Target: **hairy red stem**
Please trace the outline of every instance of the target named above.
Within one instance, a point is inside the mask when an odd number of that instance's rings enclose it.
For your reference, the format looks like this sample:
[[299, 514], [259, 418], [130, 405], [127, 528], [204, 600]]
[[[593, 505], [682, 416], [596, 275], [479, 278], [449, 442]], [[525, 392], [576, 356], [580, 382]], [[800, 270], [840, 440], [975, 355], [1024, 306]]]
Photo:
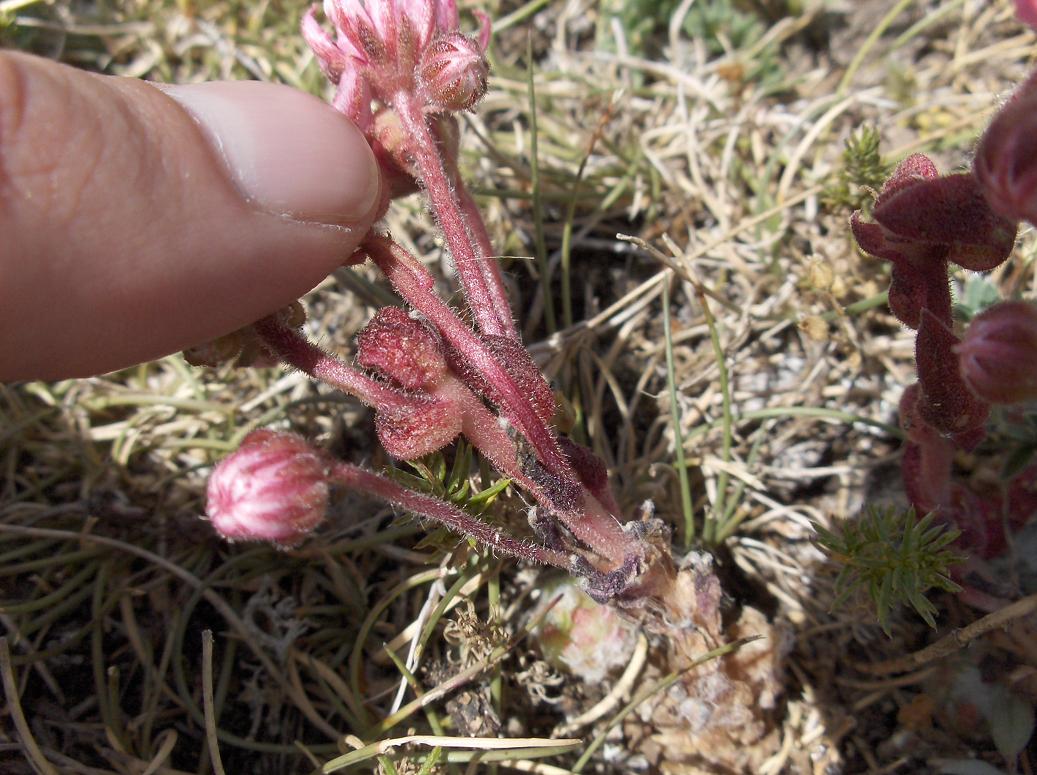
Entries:
[[360, 246], [380, 268], [398, 292], [439, 330], [444, 337], [496, 390], [501, 399], [501, 412], [525, 437], [554, 482], [538, 483], [536, 492], [545, 492], [553, 510], [577, 537], [613, 563], [622, 563], [629, 555], [637, 553], [637, 541], [582, 485], [569, 462], [560, 449], [553, 433], [543, 422], [509, 373], [486, 346], [479, 336], [460, 320], [454, 312], [433, 290], [433, 279], [424, 266], [401, 246], [387, 238], [372, 236]]
[[[464, 209], [444, 165], [440, 150], [428, 126], [421, 104], [413, 94], [400, 91], [392, 100], [407, 136], [431, 205], [448, 244], [469, 306], [481, 331], [485, 334], [518, 338], [503, 285], [496, 262], [490, 258], [489, 240], [474, 202]], [[479, 227], [472, 223], [473, 219], [479, 222]]]
[[321, 381], [358, 398], [366, 404], [377, 409], [402, 409], [425, 404], [418, 404], [409, 396], [349, 366], [306, 339], [296, 331], [283, 325], [272, 315], [256, 323], [253, 327], [267, 345], [286, 363]]
[[568, 554], [533, 543], [528, 543], [511, 538], [499, 530], [467, 514], [444, 501], [410, 491], [388, 478], [347, 463], [336, 463], [330, 473], [331, 479], [341, 485], [374, 495], [422, 517], [432, 519], [497, 551], [534, 563], [554, 566], [572, 572], [576, 569], [574, 562]]
[[541, 420], [510, 374], [499, 362], [482, 340], [433, 290], [434, 281], [424, 265], [397, 243], [386, 237], [372, 236], [362, 243], [361, 247], [379, 267], [400, 295], [426, 317], [455, 349], [464, 355], [466, 361], [498, 390], [502, 402], [501, 411], [524, 435], [550, 471], [572, 483], [577, 481], [575, 473], [559, 449], [553, 434]]

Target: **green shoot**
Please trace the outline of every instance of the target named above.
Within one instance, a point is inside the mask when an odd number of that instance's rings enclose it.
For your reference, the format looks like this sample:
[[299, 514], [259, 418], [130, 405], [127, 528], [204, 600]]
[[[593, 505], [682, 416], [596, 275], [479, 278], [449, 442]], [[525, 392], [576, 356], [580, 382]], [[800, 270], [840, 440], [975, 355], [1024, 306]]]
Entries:
[[880, 151], [880, 133], [876, 127], [865, 125], [853, 133], [846, 141], [842, 157], [842, 166], [837, 173], [835, 181], [826, 189], [823, 195], [826, 205], [832, 208], [843, 208], [851, 210], [865, 209], [871, 201], [873, 191], [880, 189], [890, 172], [890, 165], [883, 160]]
[[886, 634], [890, 636], [890, 617], [893, 611], [903, 605], [909, 605], [934, 630], [937, 609], [925, 595], [928, 590], [935, 589], [956, 593], [961, 589], [949, 576], [950, 567], [966, 559], [951, 545], [961, 535], [957, 530], [935, 522], [933, 513], [917, 520], [913, 509], [902, 510], [876, 507], [867, 510], [856, 519], [843, 522], [836, 533], [815, 525], [821, 546], [842, 566], [835, 583], [836, 598], [832, 608], [840, 606], [864, 592], [870, 597], [875, 609], [878, 622]]

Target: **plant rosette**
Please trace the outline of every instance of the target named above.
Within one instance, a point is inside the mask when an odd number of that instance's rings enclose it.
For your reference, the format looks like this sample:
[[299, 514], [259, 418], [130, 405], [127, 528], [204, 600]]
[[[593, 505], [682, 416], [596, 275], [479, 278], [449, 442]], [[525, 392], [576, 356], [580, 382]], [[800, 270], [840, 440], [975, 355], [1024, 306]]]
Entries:
[[534, 637], [546, 661], [588, 683], [598, 683], [629, 662], [634, 649], [638, 628], [614, 607], [597, 603], [579, 587], [579, 583], [573, 578], [561, 578], [543, 588], [539, 604], [530, 616], [535, 620], [550, 608], [535, 631]]

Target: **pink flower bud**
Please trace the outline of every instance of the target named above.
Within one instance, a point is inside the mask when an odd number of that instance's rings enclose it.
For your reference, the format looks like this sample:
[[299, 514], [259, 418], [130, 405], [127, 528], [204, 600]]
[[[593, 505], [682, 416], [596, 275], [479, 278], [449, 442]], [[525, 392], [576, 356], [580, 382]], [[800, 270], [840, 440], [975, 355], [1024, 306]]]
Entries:
[[419, 390], [431, 387], [443, 377], [447, 368], [440, 339], [427, 325], [410, 317], [405, 311], [397, 307], [385, 307], [380, 310], [357, 337], [357, 360], [363, 367], [374, 370], [408, 390]]
[[451, 401], [429, 398], [426, 404], [417, 406], [411, 405], [379, 411], [376, 415], [375, 426], [381, 444], [392, 457], [401, 460], [414, 460], [437, 451], [452, 442], [462, 431], [463, 418], [460, 408]]
[[419, 83], [426, 100], [431, 108], [446, 111], [468, 110], [474, 106], [487, 90], [488, 64], [482, 51], [475, 41], [459, 33], [452, 33], [435, 39], [424, 53], [418, 71]]
[[[354, 62], [376, 98], [388, 103], [397, 91], [413, 91], [415, 73], [422, 56], [437, 32], [445, 32], [440, 25], [456, 23], [456, 2], [441, 3], [437, 0], [324, 0], [324, 11], [336, 29], [337, 39], [333, 45], [352, 54]], [[334, 52], [313, 26], [308, 24], [303, 30], [326, 72], [333, 74], [337, 71]]]
[[981, 139], [974, 162], [974, 173], [991, 208], [1002, 216], [1015, 220], [1024, 220], [1037, 224], [1037, 72], [1035, 72], [1016, 92], [991, 123]]
[[971, 391], [984, 401], [1005, 404], [1037, 399], [1037, 307], [1027, 302], [1005, 302], [996, 305], [976, 317], [969, 327], [962, 342], [955, 347], [962, 376]]
[[901, 190], [922, 181], [939, 177], [939, 173], [933, 161], [925, 155], [920, 153], [916, 153], [908, 156], [901, 161], [889, 178], [884, 183], [875, 205], [879, 206], [887, 199]]
[[1036, 29], [1037, 29], [1037, 0], [1015, 0], [1016, 12], [1017, 18], [1022, 22]]
[[299, 436], [289, 433], [261, 430], [249, 433], [237, 450], [218, 464], [209, 479], [207, 493], [207, 513], [217, 532], [226, 539], [268, 541], [286, 547], [296, 545], [323, 519], [329, 493], [324, 458]]

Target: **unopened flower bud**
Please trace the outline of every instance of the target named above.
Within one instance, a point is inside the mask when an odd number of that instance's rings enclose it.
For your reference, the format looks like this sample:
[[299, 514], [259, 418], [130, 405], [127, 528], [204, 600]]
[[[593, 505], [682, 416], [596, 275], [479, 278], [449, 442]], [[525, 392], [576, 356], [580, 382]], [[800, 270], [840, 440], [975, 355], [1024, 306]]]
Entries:
[[488, 64], [477, 42], [459, 33], [450, 33], [434, 40], [424, 53], [418, 71], [419, 83], [430, 107], [445, 111], [467, 110], [473, 107], [487, 90]]
[[1037, 399], [1037, 307], [1027, 302], [1003, 302], [992, 307], [975, 318], [967, 330], [963, 340], [955, 348], [963, 378], [971, 391], [984, 401], [1005, 404]]
[[974, 172], [983, 193], [993, 210], [1006, 218], [1037, 223], [1037, 73], [1034, 73], [1016, 92], [993, 120], [981, 139], [974, 161]]
[[207, 513], [216, 530], [226, 539], [265, 541], [288, 547], [298, 544], [323, 519], [329, 496], [325, 462], [321, 455], [299, 436], [290, 433], [260, 430], [249, 433], [237, 450], [218, 464], [209, 479], [207, 493]]
[[376, 432], [383, 447], [392, 457], [401, 460], [414, 460], [437, 451], [449, 444], [461, 433], [463, 420], [460, 409], [451, 401], [429, 398], [426, 402], [398, 408], [381, 410], [376, 415], [375, 422]]
[[363, 367], [374, 370], [408, 390], [417, 390], [430, 387], [441, 379], [447, 368], [440, 339], [427, 325], [410, 317], [405, 311], [397, 307], [385, 307], [380, 310], [357, 337], [357, 360]]
[[1037, 29], [1037, 0], [1015, 0], [1016, 14], [1017, 18], [1024, 23], [1036, 29]]

